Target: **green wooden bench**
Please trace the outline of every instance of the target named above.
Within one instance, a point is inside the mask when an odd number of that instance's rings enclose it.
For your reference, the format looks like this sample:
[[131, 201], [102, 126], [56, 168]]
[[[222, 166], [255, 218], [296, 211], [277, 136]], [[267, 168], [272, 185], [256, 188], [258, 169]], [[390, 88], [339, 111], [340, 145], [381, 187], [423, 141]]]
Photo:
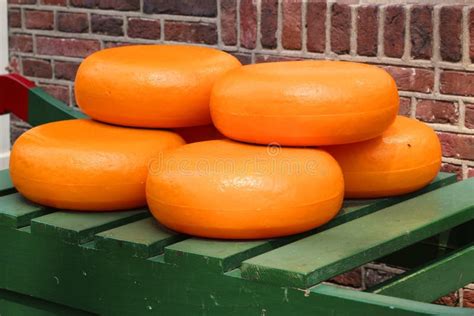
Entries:
[[[454, 175], [442, 173], [427, 187], [415, 193], [394, 198], [367, 200], [346, 200], [338, 216], [324, 227], [299, 235], [276, 239], [253, 241], [227, 241], [196, 238], [170, 231], [159, 225], [145, 209], [111, 213], [92, 213], [66, 212], [37, 205], [26, 200], [13, 189], [7, 170], [0, 171], [0, 290], [0, 310], [19, 311], [17, 315], [81, 315], [89, 313], [108, 315], [414, 315], [474, 315], [474, 310], [429, 304], [436, 299], [474, 281], [474, 179], [457, 182]], [[0, 112], [12, 111], [33, 125], [61, 119], [83, 117], [82, 113], [74, 111], [19, 76], [0, 76]], [[365, 291], [358, 291], [323, 282], [330, 278], [372, 261], [382, 262], [406, 268], [407, 272]]]

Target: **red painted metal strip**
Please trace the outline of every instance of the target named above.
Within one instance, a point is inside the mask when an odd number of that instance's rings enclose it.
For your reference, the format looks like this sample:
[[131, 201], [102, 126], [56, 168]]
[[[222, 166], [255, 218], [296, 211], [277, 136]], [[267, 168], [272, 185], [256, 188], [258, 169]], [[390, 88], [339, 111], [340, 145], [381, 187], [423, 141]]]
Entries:
[[35, 84], [22, 76], [17, 74], [8, 74], [6, 75], [0, 75], [0, 114], [3, 114], [9, 112], [13, 113], [21, 119], [27, 121], [28, 119], [28, 92], [31, 88], [35, 87]]

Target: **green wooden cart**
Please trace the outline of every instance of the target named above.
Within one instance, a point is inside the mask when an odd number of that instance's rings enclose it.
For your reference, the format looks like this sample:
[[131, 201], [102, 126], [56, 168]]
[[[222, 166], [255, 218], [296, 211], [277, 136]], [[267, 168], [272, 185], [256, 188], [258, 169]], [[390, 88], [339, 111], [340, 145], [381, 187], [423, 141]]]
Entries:
[[[474, 309], [452, 308], [430, 304], [435, 299], [474, 281], [474, 179], [457, 182], [454, 175], [442, 173], [427, 187], [413, 194], [392, 198], [368, 200], [346, 200], [338, 216], [324, 227], [303, 234], [277, 239], [250, 241], [227, 241], [196, 238], [169, 231], [158, 224], [145, 209], [111, 213], [81, 213], [51, 209], [29, 202], [14, 190], [7, 170], [0, 172], [0, 315], [85, 315], [90, 313], [109, 315], [413, 315], [474, 315]], [[11, 111], [33, 125], [64, 119], [78, 118], [84, 115], [63, 104], [18, 75], [0, 76], [0, 113]], [[373, 260], [402, 267], [409, 271], [365, 291], [360, 291], [339, 287], [323, 281]]]

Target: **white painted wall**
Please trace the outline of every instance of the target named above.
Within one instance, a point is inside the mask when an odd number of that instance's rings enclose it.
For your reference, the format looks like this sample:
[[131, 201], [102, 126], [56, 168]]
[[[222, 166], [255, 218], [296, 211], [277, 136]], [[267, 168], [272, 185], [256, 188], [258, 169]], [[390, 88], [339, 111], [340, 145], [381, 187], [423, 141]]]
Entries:
[[[8, 65], [8, 33], [7, 10], [7, 0], [0, 0], [0, 74], [6, 73], [6, 68]], [[0, 170], [8, 168], [10, 149], [10, 119], [9, 114], [0, 115]]]

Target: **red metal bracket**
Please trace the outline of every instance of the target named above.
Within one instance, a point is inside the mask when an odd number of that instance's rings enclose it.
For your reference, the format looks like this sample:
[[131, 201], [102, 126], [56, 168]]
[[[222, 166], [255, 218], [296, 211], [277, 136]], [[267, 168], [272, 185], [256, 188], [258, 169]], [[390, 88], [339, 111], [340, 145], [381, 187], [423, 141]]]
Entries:
[[20, 75], [16, 74], [9, 74], [5, 75], [0, 75], [0, 114], [4, 114], [10, 112], [14, 114], [23, 120], [28, 121], [28, 94], [29, 90], [35, 87], [35, 84], [24, 77]]

